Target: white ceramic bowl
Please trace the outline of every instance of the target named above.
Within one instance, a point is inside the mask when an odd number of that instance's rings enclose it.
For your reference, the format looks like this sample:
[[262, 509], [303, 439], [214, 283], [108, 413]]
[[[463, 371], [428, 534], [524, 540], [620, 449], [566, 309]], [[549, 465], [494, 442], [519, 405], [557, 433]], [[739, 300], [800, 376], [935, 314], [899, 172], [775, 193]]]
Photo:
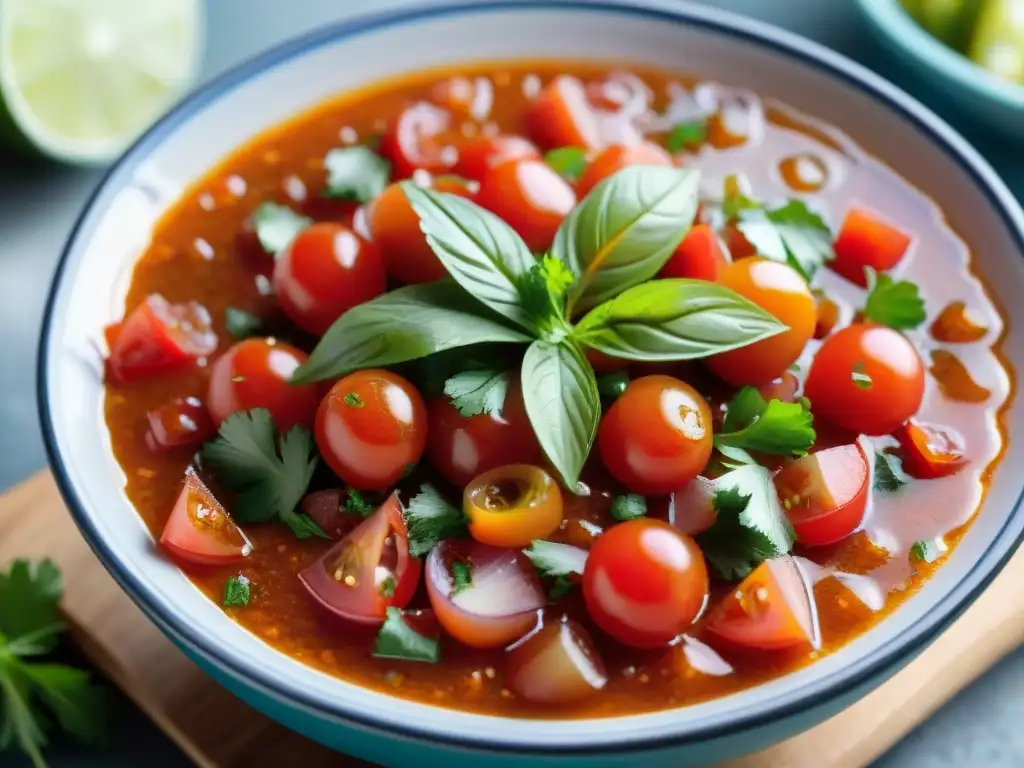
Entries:
[[[679, 710], [602, 720], [520, 721], [452, 711], [393, 698], [329, 677], [273, 650], [224, 616], [170, 562], [156, 555], [152, 539], [122, 492], [125, 477], [113, 457], [102, 415], [101, 361], [97, 349], [103, 326], [121, 315], [128, 278], [157, 218], [192, 181], [245, 139], [336, 93], [397, 73], [450, 63], [523, 57], [618, 60], [707, 75], [726, 83], [743, 85], [841, 127], [951, 213], [955, 227], [979, 248], [977, 262], [1011, 321], [1004, 348], [1016, 370], [1024, 369], [1024, 214], [986, 162], [942, 121], [905, 94], [851, 61], [794, 35], [739, 17], [672, 0], [570, 2], [445, 4], [371, 17], [316, 32], [251, 61], [199, 91], [145, 135], [110, 172], [79, 221], [61, 261], [47, 310], [39, 367], [41, 417], [53, 467], [67, 503], [92, 547], [124, 589], [183, 650], [230, 689], [283, 723], [327, 744], [388, 765], [479, 765], [484, 757], [495, 767], [556, 763], [672, 765], [717, 761], [780, 740], [829, 716], [877, 685], [915, 655], [972, 601], [1016, 548], [1024, 523], [1020, 502], [1024, 441], [1012, 442], [977, 521], [938, 574], [891, 616], [838, 652], [809, 667], [751, 690]], [[1024, 413], [1012, 402], [1007, 415], [1010, 434], [1024, 434]]]

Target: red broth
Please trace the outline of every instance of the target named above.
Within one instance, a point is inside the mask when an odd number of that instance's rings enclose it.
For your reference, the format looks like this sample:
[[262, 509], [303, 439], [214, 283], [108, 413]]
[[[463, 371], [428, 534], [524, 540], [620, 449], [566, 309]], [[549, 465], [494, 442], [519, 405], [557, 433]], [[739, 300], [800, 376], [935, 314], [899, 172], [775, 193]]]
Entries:
[[[345, 680], [408, 699], [483, 713], [517, 716], [611, 716], [680, 706], [722, 696], [786, 674], [836, 650], [878, 622], [918, 588], [942, 561], [926, 562], [912, 552], [916, 541], [942, 541], [942, 548], [954, 548], [984, 497], [989, 477], [1007, 441], [1001, 411], [1013, 379], [998, 352], [1001, 313], [983, 289], [961, 293], [970, 253], [929, 200], [835, 130], [743, 91], [654, 71], [636, 70], [625, 76], [603, 66], [533, 62], [526, 64], [476, 65], [400, 78], [340, 96], [250, 140], [198, 181], [164, 214], [136, 268], [125, 306], [129, 313], [156, 292], [173, 304], [196, 301], [208, 310], [220, 346], [194, 368], [123, 383], [109, 379], [104, 406], [116, 456], [125, 470], [127, 494], [156, 538], [160, 536], [194, 456], [195, 445], [153, 450], [149, 414], [187, 397], [206, 401], [211, 365], [232, 346], [223, 320], [228, 306], [255, 313], [308, 352], [315, 340], [283, 321], [268, 290], [267, 265], [253, 267], [253, 235], [244, 231], [247, 218], [260, 203], [272, 200], [318, 220], [352, 224], [357, 206], [318, 197], [325, 184], [324, 158], [329, 150], [385, 134], [410, 102], [424, 101], [450, 108], [453, 118], [443, 141], [455, 155], [476, 137], [503, 134], [532, 137], [528, 116], [542, 88], [565, 72], [591, 85], [591, 101], [616, 116], [618, 139], [663, 141], [673, 123], [687, 120], [699, 108], [711, 113], [705, 143], [677, 152], [676, 163], [703, 171], [702, 196], [719, 199], [726, 176], [745, 174], [753, 197], [768, 202], [799, 194], [825, 210], [835, 232], [852, 206], [866, 206], [919, 240], [916, 251], [895, 269], [898, 278], [916, 282], [926, 303], [929, 321], [907, 334], [924, 364], [925, 397], [915, 419], [959, 431], [966, 449], [966, 465], [949, 478], [913, 481], [895, 497], [874, 491], [857, 532], [827, 547], [796, 547], [794, 554], [814, 584], [822, 647], [752, 652], [724, 641], [706, 627], [717, 603], [730, 598], [737, 584], [713, 577], [708, 611], [673, 646], [639, 651], [617, 642], [590, 619], [578, 585], [544, 610], [549, 625], [567, 615], [586, 629], [606, 669], [607, 685], [581, 702], [552, 709], [513, 693], [505, 649], [477, 650], [442, 636], [440, 664], [413, 663], [372, 657], [377, 628], [338, 621], [311, 598], [297, 576], [333, 544], [318, 538], [300, 539], [278, 522], [242, 526], [254, 549], [241, 565], [183, 568], [209, 599], [222, 603], [227, 579], [240, 574], [252, 584], [249, 605], [225, 608], [229, 617], [287, 655]], [[584, 476], [591, 492], [581, 497], [563, 490], [563, 522], [550, 539], [590, 548], [610, 519], [611, 500], [624, 489], [603, 469], [596, 445]], [[838, 328], [849, 326], [864, 300], [863, 289], [824, 267], [813, 284], [838, 307]], [[735, 391], [693, 364], [631, 367], [633, 375], [667, 371], [694, 385], [715, 405]], [[408, 499], [422, 480], [437, 480], [425, 459], [411, 478], [400, 482]], [[812, 339], [800, 355], [797, 377], [802, 380], [822, 342]], [[954, 314], [941, 310], [956, 301], [966, 302], [972, 324], [961, 329]], [[818, 419], [818, 448], [847, 441]], [[894, 436], [864, 438], [862, 445], [881, 450], [898, 446]], [[421, 584], [409, 607], [430, 607]], [[230, 513], [232, 499], [207, 477]], [[320, 487], [343, 487], [342, 482], [316, 476]], [[207, 428], [188, 423], [185, 436]], [[662, 501], [650, 498], [649, 517]]]

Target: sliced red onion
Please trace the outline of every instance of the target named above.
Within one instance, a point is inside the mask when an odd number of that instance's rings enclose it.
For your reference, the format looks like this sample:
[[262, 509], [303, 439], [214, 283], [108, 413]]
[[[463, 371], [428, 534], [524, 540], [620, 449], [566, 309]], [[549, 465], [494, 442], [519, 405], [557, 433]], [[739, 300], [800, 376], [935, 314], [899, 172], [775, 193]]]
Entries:
[[591, 638], [583, 627], [570, 619], [543, 626], [523, 640], [510, 650], [506, 664], [506, 682], [511, 690], [527, 701], [544, 704], [561, 704], [583, 699], [604, 687], [607, 682], [604, 664], [594, 648]]
[[818, 650], [821, 646], [821, 637], [816, 603], [813, 593], [813, 587], [809, 578], [795, 558], [788, 556], [784, 556], [766, 561], [770, 571], [785, 598], [787, 604], [812, 648]]

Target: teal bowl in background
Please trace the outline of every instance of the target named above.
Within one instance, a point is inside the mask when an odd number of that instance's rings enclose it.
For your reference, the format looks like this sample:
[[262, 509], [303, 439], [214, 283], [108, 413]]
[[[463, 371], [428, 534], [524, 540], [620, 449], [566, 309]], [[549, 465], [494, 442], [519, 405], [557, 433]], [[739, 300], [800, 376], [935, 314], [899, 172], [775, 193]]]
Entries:
[[1013, 139], [1024, 140], [1024, 87], [1005, 82], [932, 36], [911, 17], [897, 0], [855, 0], [877, 39], [922, 82], [936, 91], [938, 98], [953, 101], [968, 118]]

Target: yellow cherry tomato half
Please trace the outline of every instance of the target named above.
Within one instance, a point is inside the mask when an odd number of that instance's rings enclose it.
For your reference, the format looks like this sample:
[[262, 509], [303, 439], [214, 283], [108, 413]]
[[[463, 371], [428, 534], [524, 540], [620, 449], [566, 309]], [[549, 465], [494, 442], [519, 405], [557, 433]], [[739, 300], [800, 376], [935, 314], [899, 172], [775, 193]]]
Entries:
[[546, 538], [558, 528], [563, 518], [563, 504], [561, 490], [550, 474], [535, 465], [515, 464], [500, 467], [477, 476], [464, 490], [464, 511], [469, 519], [470, 534], [479, 542], [496, 547], [517, 548], [529, 546], [533, 540]]

